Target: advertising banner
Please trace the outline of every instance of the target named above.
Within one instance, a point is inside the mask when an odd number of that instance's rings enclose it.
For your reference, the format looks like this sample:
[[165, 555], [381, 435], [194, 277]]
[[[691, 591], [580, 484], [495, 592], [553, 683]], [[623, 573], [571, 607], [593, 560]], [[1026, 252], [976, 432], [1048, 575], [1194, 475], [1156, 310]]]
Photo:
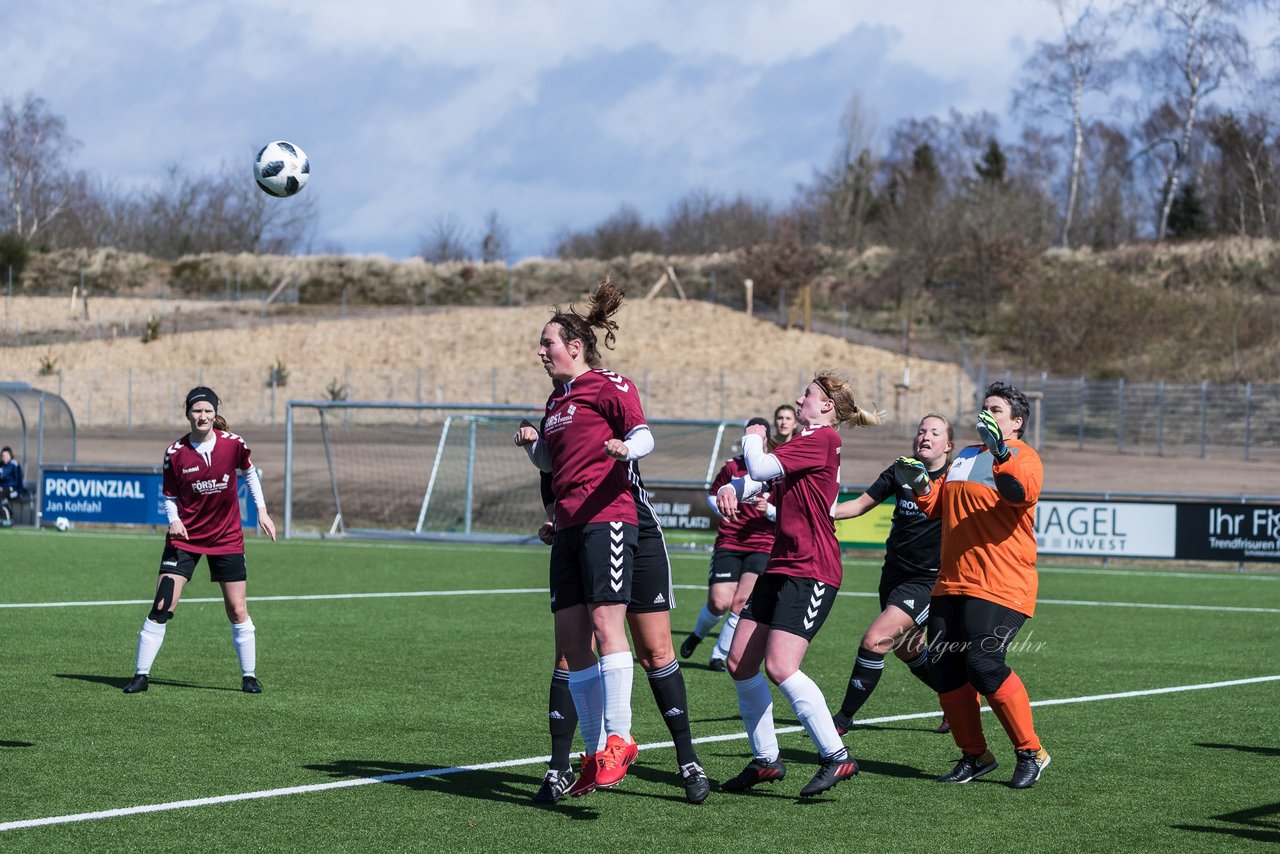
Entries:
[[1258, 505], [1234, 503], [1221, 503], [1191, 504], [1178, 504], [1177, 521], [1177, 556], [1182, 559], [1197, 560], [1258, 561], [1280, 562], [1280, 505]]
[[1178, 521], [1177, 505], [1171, 504], [1042, 500], [1037, 503], [1034, 529], [1040, 554], [1079, 555], [1105, 557], [1175, 557], [1176, 547], [1175, 527]]
[[[63, 471], [46, 470], [42, 472], [41, 493], [42, 518], [48, 521], [62, 516], [72, 522], [145, 525], [167, 527], [162, 495], [162, 476], [158, 470], [112, 471], [71, 469]], [[257, 508], [249, 498], [245, 482], [240, 478], [238, 489], [242, 527], [257, 528]]]
[[[836, 520], [836, 535], [842, 548], [866, 549], [883, 551], [890, 531], [895, 504], [893, 500], [889, 499], [855, 519]], [[840, 493], [838, 502], [850, 501], [862, 494], [858, 491]]]
[[668, 487], [647, 485], [650, 494], [654, 512], [662, 528], [673, 532], [682, 530], [701, 531], [710, 533], [716, 531], [718, 518], [707, 503], [707, 492], [699, 487]]

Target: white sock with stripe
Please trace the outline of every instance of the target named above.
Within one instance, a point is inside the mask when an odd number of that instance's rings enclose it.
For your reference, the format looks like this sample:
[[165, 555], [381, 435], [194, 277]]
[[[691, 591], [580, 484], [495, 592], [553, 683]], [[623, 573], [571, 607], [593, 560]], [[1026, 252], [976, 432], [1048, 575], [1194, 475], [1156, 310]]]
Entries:
[[139, 635], [136, 657], [135, 673], [144, 675], [148, 674], [161, 647], [166, 633], [166, 624], [154, 622], [148, 617], [144, 623]]
[[712, 655], [713, 658], [727, 659], [732, 643], [733, 637], [741, 616], [737, 613], [730, 612], [722, 629], [715, 648]]
[[603, 689], [600, 670], [598, 664], [582, 670], [569, 672], [568, 680], [569, 688], [578, 716], [578, 723], [586, 752], [592, 756], [601, 748], [603, 716]]
[[239, 661], [243, 676], [256, 676], [256, 637], [254, 624], [250, 618], [243, 623], [231, 624], [232, 634], [232, 641]]
[[634, 662], [630, 650], [603, 656], [600, 660], [600, 671], [603, 684], [604, 706], [604, 721], [602, 739], [606, 739], [610, 735], [618, 735], [626, 740], [630, 738], [632, 720], [631, 697], [634, 669]]
[[823, 695], [818, 686], [801, 671], [798, 670], [778, 686], [789, 702], [798, 718], [823, 758], [839, 757], [846, 748], [838, 734]]
[[705, 638], [711, 631], [719, 621], [723, 615], [715, 615], [705, 603], [697, 619], [692, 633], [699, 638]]
[[773, 716], [773, 702], [769, 685], [762, 673], [757, 672], [753, 677], [745, 680], [734, 680], [734, 685], [737, 692], [739, 709], [744, 722], [753, 756], [767, 762], [775, 762], [779, 755], [779, 750]]

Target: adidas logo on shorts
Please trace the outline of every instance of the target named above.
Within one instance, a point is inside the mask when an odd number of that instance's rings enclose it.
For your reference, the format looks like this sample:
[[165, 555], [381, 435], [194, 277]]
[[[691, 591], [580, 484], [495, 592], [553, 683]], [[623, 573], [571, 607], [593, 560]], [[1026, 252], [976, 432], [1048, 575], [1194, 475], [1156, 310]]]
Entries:
[[654, 604], [665, 604], [665, 599], [662, 593], [658, 593], [654, 600]]
[[915, 608], [915, 603], [914, 599], [904, 599], [903, 601], [908, 607]]

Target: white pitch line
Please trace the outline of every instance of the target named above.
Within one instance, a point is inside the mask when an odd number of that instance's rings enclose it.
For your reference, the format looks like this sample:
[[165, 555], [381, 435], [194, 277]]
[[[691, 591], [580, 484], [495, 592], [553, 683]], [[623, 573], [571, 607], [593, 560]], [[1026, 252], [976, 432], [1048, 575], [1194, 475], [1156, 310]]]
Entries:
[[[151, 813], [179, 810], [240, 801], [255, 800], [343, 789], [382, 783], [443, 776], [470, 771], [485, 770], [539, 764], [549, 761], [550, 756], [538, 756], [463, 766], [407, 772], [354, 779], [190, 799], [178, 801], [6, 822], [0, 824], [0, 832], [46, 826], [75, 823]], [[1032, 707], [1060, 705], [1160, 695], [1280, 681], [1280, 674], [1225, 681], [1036, 701], [1031, 702]], [[941, 710], [864, 719], [854, 723], [861, 726], [937, 717], [941, 716]], [[745, 731], [693, 739], [698, 744], [746, 739]], [[673, 746], [673, 741], [640, 744], [639, 750], [661, 749]], [[803, 726], [777, 728], [778, 735], [802, 732]], [[982, 711], [990, 711], [990, 707], [982, 707]]]
[[[456, 590], [284, 595], [246, 597], [251, 602], [269, 602], [401, 598], [490, 595], [503, 594], [546, 594], [545, 588], [496, 588]], [[1074, 606], [1135, 608], [1170, 610], [1186, 610], [1212, 612], [1280, 614], [1280, 608], [1240, 606], [1100, 601], [1087, 600], [1039, 599], [1038, 604]], [[119, 605], [144, 605], [153, 603], [153, 599], [77, 601], [20, 603], [0, 603], [0, 609], [91, 607]], [[866, 591], [840, 591], [837, 595], [843, 597], [876, 598], [878, 593]], [[215, 597], [193, 597], [180, 600], [191, 603], [221, 603], [223, 599]], [[705, 585], [675, 584], [674, 589], [703, 590]]]

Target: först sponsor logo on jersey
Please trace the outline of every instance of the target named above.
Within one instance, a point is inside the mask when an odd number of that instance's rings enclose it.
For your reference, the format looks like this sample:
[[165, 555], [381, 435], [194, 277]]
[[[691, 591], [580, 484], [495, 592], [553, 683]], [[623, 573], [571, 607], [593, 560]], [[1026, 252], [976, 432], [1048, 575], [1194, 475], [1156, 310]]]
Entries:
[[571, 425], [576, 408], [576, 404], [570, 404], [564, 412], [556, 412], [546, 417], [544, 421], [544, 434], [551, 434], [560, 432]]
[[119, 499], [144, 500], [146, 496], [141, 481], [131, 478], [83, 478], [70, 476], [46, 475], [43, 490], [47, 512], [99, 513], [102, 508], [102, 499]]
[[230, 478], [229, 474], [224, 474], [221, 479], [208, 479], [193, 481], [190, 487], [197, 493], [203, 495], [216, 493], [224, 491], [229, 488]]

